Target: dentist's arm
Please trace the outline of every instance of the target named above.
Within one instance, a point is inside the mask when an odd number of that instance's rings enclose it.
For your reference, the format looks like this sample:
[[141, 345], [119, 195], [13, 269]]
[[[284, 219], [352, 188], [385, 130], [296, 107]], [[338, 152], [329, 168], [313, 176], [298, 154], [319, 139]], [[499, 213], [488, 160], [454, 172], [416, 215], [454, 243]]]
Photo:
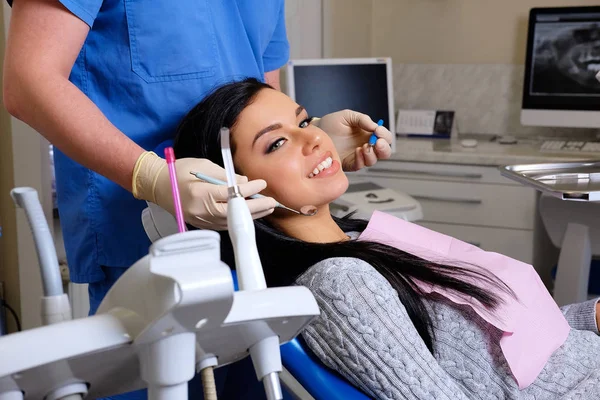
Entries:
[[9, 112], [32, 127], [73, 160], [103, 175], [128, 190], [132, 188], [132, 174], [135, 163], [144, 150], [117, 129], [85, 94], [69, 81], [69, 74], [89, 32], [89, 26], [66, 9], [57, 0], [14, 0], [5, 58], [3, 83], [4, 87], [4, 104]]
[[265, 73], [265, 79], [266, 83], [270, 85], [274, 88], [279, 91], [281, 91], [280, 78], [280, 69], [276, 69], [278, 70], [270, 71]]
[[[89, 98], [68, 80], [70, 73], [89, 31], [89, 26], [66, 9], [55, 0], [14, 0], [4, 66], [4, 103], [9, 112], [35, 129], [71, 159], [133, 192], [136, 198], [153, 202], [173, 213], [173, 202], [170, 182], [165, 160], [152, 153], [148, 153], [115, 127]], [[193, 179], [188, 171], [198, 171], [216, 178], [224, 178], [224, 170], [205, 160], [195, 159], [177, 160], [180, 193], [186, 221], [198, 228], [225, 229], [227, 210], [223, 202], [227, 197], [222, 188]], [[247, 200], [253, 218], [259, 218], [273, 212], [276, 202], [270, 198]], [[249, 182], [240, 176], [240, 189], [248, 197], [264, 189], [266, 183], [257, 181]]]

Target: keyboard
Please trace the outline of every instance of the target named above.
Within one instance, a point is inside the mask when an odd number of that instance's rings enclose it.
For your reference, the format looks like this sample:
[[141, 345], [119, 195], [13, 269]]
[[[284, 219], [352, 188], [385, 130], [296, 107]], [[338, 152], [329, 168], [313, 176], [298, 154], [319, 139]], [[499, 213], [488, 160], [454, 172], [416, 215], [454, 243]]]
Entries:
[[557, 140], [546, 140], [541, 144], [540, 149], [541, 152], [564, 152], [583, 153], [600, 153], [600, 142], [575, 141]]

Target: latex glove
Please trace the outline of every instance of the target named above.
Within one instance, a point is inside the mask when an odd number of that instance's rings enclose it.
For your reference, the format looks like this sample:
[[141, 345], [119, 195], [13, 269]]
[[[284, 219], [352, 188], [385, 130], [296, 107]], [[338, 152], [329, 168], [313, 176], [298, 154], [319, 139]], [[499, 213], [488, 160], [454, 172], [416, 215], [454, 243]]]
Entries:
[[[344, 171], [355, 171], [359, 170], [365, 166], [371, 166], [375, 164], [378, 159], [388, 159], [391, 155], [391, 145], [393, 138], [392, 133], [383, 126], [378, 126], [368, 115], [350, 110], [344, 110], [328, 114], [319, 119], [314, 119], [312, 123], [320, 128], [328, 134], [333, 141], [342, 161], [342, 167]], [[373, 148], [368, 144], [369, 138], [373, 132], [378, 136], [378, 140]]]
[[[188, 158], [175, 160], [176, 170], [181, 202], [185, 221], [195, 227], [214, 230], [227, 230], [227, 202], [228, 194], [226, 185], [217, 185], [206, 183], [191, 175], [190, 171], [200, 172], [204, 174], [226, 182], [226, 173], [223, 168], [206, 159]], [[134, 197], [155, 203], [169, 212], [175, 214], [170, 178], [166, 161], [152, 152], [145, 152], [137, 160], [133, 175], [132, 189]], [[248, 199], [247, 204], [254, 219], [261, 218], [272, 213], [277, 203], [273, 198], [267, 197], [256, 199]], [[241, 194], [246, 197], [259, 193], [266, 188], [266, 182], [262, 180], [255, 180], [248, 182], [246, 177], [236, 175]]]

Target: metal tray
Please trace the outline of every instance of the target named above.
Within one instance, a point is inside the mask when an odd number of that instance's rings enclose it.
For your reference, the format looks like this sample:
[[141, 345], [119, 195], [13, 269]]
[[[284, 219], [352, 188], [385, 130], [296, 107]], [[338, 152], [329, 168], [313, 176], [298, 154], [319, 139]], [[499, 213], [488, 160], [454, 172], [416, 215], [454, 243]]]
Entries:
[[587, 161], [583, 162], [549, 163], [503, 166], [499, 167], [501, 174], [526, 186], [532, 187], [540, 191], [565, 200], [578, 201], [586, 201], [593, 202], [600, 201], [600, 161]]

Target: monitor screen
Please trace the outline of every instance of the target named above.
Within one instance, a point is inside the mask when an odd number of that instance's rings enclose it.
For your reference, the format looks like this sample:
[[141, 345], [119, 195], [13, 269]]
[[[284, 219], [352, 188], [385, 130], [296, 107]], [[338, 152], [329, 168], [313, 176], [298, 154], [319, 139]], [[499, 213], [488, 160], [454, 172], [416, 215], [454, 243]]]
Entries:
[[321, 116], [345, 109], [349, 109], [366, 114], [374, 121], [383, 120], [385, 127], [394, 133], [394, 112], [391, 67], [391, 59], [387, 58], [375, 59], [328, 59], [306, 60], [291, 60], [288, 64], [287, 74], [288, 80], [288, 94], [299, 104], [305, 107], [311, 116]]
[[[600, 110], [600, 83], [595, 77], [600, 69], [600, 7], [564, 7], [560, 8], [535, 8], [530, 11], [523, 97], [523, 110], [551, 110], [596, 111]], [[559, 126], [589, 126], [583, 121], [574, 121], [561, 119], [564, 124], [558, 123]]]

